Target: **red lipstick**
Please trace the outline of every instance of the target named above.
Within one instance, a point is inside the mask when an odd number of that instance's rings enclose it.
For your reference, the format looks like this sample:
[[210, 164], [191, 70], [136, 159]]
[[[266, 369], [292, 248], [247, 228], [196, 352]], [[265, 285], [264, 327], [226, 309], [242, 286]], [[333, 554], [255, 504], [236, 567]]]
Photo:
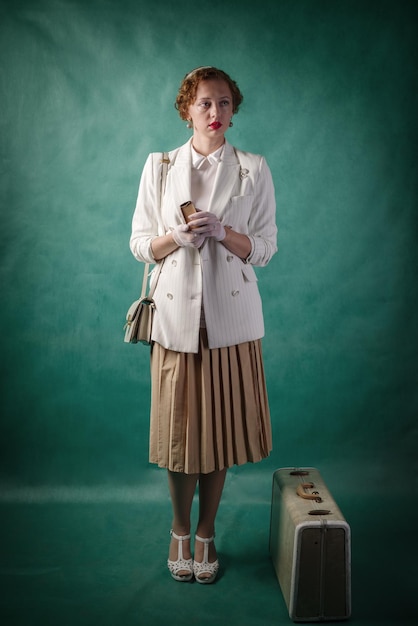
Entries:
[[219, 128], [223, 125], [220, 122], [216, 121], [212, 123], [208, 126], [214, 130], [220, 129]]

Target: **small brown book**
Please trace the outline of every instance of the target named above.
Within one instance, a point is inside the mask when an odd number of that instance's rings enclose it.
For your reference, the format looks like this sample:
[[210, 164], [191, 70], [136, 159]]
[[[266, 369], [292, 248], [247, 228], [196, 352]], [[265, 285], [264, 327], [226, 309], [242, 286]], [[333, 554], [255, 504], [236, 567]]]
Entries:
[[184, 217], [186, 223], [188, 223], [188, 219], [192, 214], [196, 212], [196, 209], [192, 201], [188, 201], [180, 205], [180, 207]]

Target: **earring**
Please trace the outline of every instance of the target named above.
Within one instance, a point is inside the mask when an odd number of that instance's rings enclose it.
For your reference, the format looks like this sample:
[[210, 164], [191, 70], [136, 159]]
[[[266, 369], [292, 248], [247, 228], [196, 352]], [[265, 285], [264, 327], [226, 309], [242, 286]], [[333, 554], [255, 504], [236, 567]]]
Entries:
[[188, 119], [186, 127], [190, 129], [194, 127], [193, 126], [190, 119], [189, 121]]
[[232, 119], [229, 124], [229, 127], [233, 127], [233, 124]]

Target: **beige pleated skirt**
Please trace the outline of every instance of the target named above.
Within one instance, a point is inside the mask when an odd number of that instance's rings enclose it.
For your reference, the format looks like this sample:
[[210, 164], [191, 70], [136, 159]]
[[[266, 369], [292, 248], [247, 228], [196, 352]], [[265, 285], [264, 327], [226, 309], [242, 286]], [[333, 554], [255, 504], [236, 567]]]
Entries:
[[187, 474], [206, 473], [249, 462], [257, 462], [268, 456], [272, 448], [271, 426], [262, 355], [261, 340], [252, 341], [225, 348], [209, 349], [205, 328], [200, 328], [200, 350], [197, 354], [173, 352], [154, 342], [151, 354], [151, 368], [152, 384], [150, 430], [150, 462], [175, 472], [183, 472]]

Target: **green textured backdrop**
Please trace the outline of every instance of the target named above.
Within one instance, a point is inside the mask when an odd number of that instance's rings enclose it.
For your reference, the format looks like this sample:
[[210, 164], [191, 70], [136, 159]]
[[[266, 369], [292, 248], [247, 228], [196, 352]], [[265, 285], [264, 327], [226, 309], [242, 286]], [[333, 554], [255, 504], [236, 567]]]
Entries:
[[[134, 595], [138, 587], [130, 569], [131, 545], [141, 546], [144, 539], [132, 521], [132, 510], [142, 511], [165, 531], [169, 513], [163, 473], [148, 465], [149, 368], [147, 348], [122, 343], [125, 311], [138, 292], [142, 267], [135, 262], [127, 246], [141, 168], [149, 151], [170, 149], [186, 141], [189, 135], [172, 104], [184, 73], [201, 64], [219, 65], [237, 79], [246, 99], [227, 138], [238, 147], [266, 155], [277, 189], [279, 252], [268, 267], [259, 271], [266, 321], [265, 357], [274, 431], [274, 452], [268, 462], [231, 471], [221, 515], [231, 546], [244, 509], [265, 546], [272, 470], [285, 465], [313, 465], [319, 467], [352, 526], [357, 610], [381, 624], [416, 614], [416, 565], [413, 561], [416, 520], [410, 501], [417, 493], [417, 311], [418, 299], [417, 200], [417, 3], [404, 0], [262, 0], [258, 2], [214, 0], [203, 5], [187, 0], [89, 0], [0, 0], [1, 168], [1, 425], [0, 440], [1, 498], [8, 512], [3, 563], [8, 565], [13, 599], [8, 624], [82, 623], [70, 613], [57, 621], [55, 607], [62, 607], [60, 585], [74, 582], [75, 604], [97, 593], [97, 576], [104, 592], [100, 603], [85, 609], [85, 623], [137, 624], [136, 604], [122, 617], [96, 616], [99, 604], [107, 612], [106, 592], [116, 573], [100, 561], [118, 530], [122, 555], [109, 554], [108, 562], [117, 564], [121, 587], [128, 578]], [[227, 598], [238, 598], [229, 608], [243, 626], [275, 622], [276, 610], [269, 599], [248, 613], [241, 586]], [[241, 559], [238, 572], [225, 579], [276, 597], [276, 584], [263, 560], [259, 587], [254, 588], [252, 569], [242, 583], [246, 562]], [[31, 509], [31, 502], [95, 503], [104, 501], [129, 503], [85, 518], [87, 509]], [[160, 587], [149, 597], [145, 581], [141, 598], [151, 597], [141, 615], [155, 615]], [[71, 565], [66, 579], [54, 566], [64, 560]], [[22, 583], [22, 572], [36, 575], [29, 587]], [[202, 604], [195, 588], [196, 601], [213, 615], [215, 603]], [[46, 575], [52, 587], [42, 587], [38, 574]], [[18, 564], [35, 564], [35, 570], [20, 570]], [[161, 580], [158, 563], [152, 581]], [[252, 531], [242, 544], [255, 540]], [[90, 554], [98, 572], [91, 571]], [[157, 536], [149, 546], [156, 551]]]
[[3, 478], [10, 483], [138, 482], [147, 463], [149, 389], [147, 349], [122, 344], [124, 311], [138, 291], [141, 269], [127, 247], [140, 170], [149, 151], [174, 148], [189, 137], [172, 104], [183, 73], [200, 64], [219, 65], [237, 79], [246, 99], [227, 138], [237, 146], [266, 155], [276, 183], [280, 250], [268, 268], [259, 271], [267, 328], [265, 355], [274, 427], [275, 450], [270, 465], [351, 463], [373, 466], [390, 481], [393, 467], [413, 461], [416, 441], [417, 333], [417, 85], [416, 2], [262, 1], [255, 10], [250, 2], [214, 2], [203, 11], [192, 2], [90, 1], [1, 1], [2, 125], [1, 204], [2, 452]]

